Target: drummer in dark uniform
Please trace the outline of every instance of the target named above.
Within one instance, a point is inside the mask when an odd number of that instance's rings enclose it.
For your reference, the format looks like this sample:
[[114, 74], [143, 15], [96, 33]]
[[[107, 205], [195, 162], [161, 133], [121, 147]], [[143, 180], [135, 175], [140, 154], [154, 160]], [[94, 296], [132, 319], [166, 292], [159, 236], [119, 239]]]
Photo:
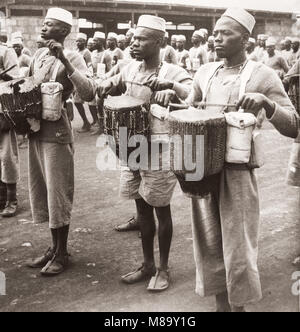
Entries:
[[[221, 174], [219, 186], [215, 187], [214, 206], [215, 211], [220, 217], [220, 224], [215, 228], [214, 233], [218, 233], [223, 242], [217, 252], [212, 255], [203, 251], [199, 239], [206, 235], [194, 233], [194, 243], [200, 244], [194, 248], [197, 269], [197, 293], [202, 296], [216, 296], [217, 306], [217, 311], [244, 311], [246, 305], [258, 302], [262, 297], [260, 278], [257, 264], [259, 231], [259, 200], [256, 176], [253, 167], [249, 164], [226, 164]], [[192, 103], [202, 101], [204, 94], [206, 103], [233, 104], [237, 102], [237, 109], [242, 109], [257, 116], [261, 110], [265, 109], [267, 118], [281, 134], [294, 138], [298, 135], [298, 117], [292, 104], [284, 90], [282, 83], [274, 71], [261, 63], [247, 61], [246, 50], [249, 37], [255, 25], [255, 18], [244, 10], [237, 8], [227, 10], [218, 21], [214, 30], [215, 43], [217, 55], [226, 61], [204, 65], [196, 74], [190, 99]], [[201, 210], [203, 198], [192, 198], [193, 225], [201, 224], [200, 215], [206, 215], [206, 211]], [[224, 110], [220, 107], [211, 107], [208, 104], [207, 109]], [[247, 87], [241, 89], [245, 81]], [[227, 111], [237, 111], [233, 107]]]
[[[170, 204], [175, 186], [177, 181], [175, 175], [170, 171], [159, 168], [155, 171], [151, 169], [133, 171], [130, 167], [123, 167], [121, 174], [121, 196], [126, 199], [135, 200], [137, 211], [137, 217], [140, 225], [144, 258], [144, 263], [136, 270], [122, 277], [122, 281], [127, 284], [131, 284], [152, 279], [148, 287], [148, 291], [163, 291], [169, 287], [170, 279], [168, 263], [173, 230]], [[120, 74], [100, 84], [98, 88], [99, 97], [105, 96], [108, 92], [112, 94], [118, 94], [122, 93], [139, 99], [149, 104], [154, 91], [154, 102], [166, 107], [173, 98], [186, 98], [190, 90], [191, 78], [185, 70], [178, 66], [160, 62], [160, 49], [165, 35], [166, 25], [165, 20], [156, 16], [142, 15], [139, 20], [132, 46], [134, 55], [138, 61], [132, 61], [122, 70]], [[154, 244], [155, 228], [154, 209], [158, 218], [159, 226], [160, 263], [156, 269], [154, 257]], [[133, 86], [129, 81], [141, 83]], [[142, 86], [143, 82], [148, 86]]]
[[[35, 259], [30, 260], [27, 265], [32, 268], [41, 268], [42, 276], [54, 276], [63, 272], [68, 265], [69, 257], [67, 249], [68, 237], [73, 203], [74, 187], [74, 142], [71, 124], [65, 105], [61, 107], [61, 118], [57, 121], [51, 121], [41, 120], [41, 127], [40, 131], [29, 136], [29, 192], [33, 219], [35, 223], [49, 222], [53, 243], [50, 249], [43, 255]], [[95, 94], [94, 83], [83, 57], [79, 57], [77, 52], [70, 52], [66, 55], [64, 49], [64, 41], [71, 31], [72, 25], [72, 13], [60, 8], [50, 8], [48, 12], [40, 35], [46, 40], [47, 48], [42, 48], [36, 53], [31, 66], [30, 72], [37, 82], [48, 82], [57, 69], [56, 81], [63, 86], [62, 98], [64, 103], [75, 90], [83, 101], [91, 101]]]
[[[3, 114], [1, 114], [1, 103], [0, 106], [0, 214], [4, 217], [12, 217], [16, 215], [18, 206], [17, 197], [17, 183], [19, 180], [19, 154], [16, 133], [5, 119]], [[0, 82], [9, 81], [19, 76], [18, 58], [14, 50], [0, 43]], [[6, 74], [1, 75], [1, 73], [13, 66], [16, 66]]]

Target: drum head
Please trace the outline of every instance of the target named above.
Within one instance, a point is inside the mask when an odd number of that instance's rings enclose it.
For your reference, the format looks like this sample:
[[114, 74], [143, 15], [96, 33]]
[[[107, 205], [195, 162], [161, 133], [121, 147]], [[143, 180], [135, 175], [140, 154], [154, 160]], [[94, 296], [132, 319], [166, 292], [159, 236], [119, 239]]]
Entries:
[[115, 97], [110, 97], [105, 100], [104, 103], [104, 108], [108, 110], [115, 111], [130, 111], [135, 109], [139, 109], [142, 106], [146, 104], [144, 101], [130, 96], [113, 96]]
[[208, 120], [219, 119], [225, 118], [223, 113], [213, 110], [206, 110], [191, 108], [187, 109], [189, 110], [183, 110], [175, 111], [170, 114], [169, 121], [188, 123], [191, 123], [204, 122]]

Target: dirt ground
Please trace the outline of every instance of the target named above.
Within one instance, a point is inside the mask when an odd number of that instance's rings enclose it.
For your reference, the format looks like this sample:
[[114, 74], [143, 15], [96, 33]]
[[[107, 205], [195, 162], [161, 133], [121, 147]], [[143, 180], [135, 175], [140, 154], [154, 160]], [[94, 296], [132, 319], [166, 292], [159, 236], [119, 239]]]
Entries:
[[[0, 311], [8, 312], [39, 311], [47, 312], [60, 311], [88, 311], [115, 312], [133, 311], [160, 312], [167, 311], [188, 312], [193, 311], [200, 312], [215, 311], [214, 298], [202, 299], [195, 294], [195, 271], [190, 220], [190, 204], [177, 186], [172, 205], [174, 224], [174, 237], [171, 250], [170, 263], [172, 282], [170, 289], [163, 294], [149, 294], [146, 289], [146, 284], [127, 286], [120, 283], [120, 276], [131, 271], [142, 261], [141, 243], [136, 233], [119, 234], [113, 230], [114, 226], [132, 216], [134, 212], [134, 203], [119, 199], [118, 194], [119, 176], [118, 172], [100, 172], [96, 167], [97, 154], [96, 139], [88, 134], [76, 134], [76, 193], [70, 239], [70, 249], [72, 263], [69, 270], [55, 279], [40, 278], [39, 271], [27, 269], [23, 264], [27, 259], [44, 252], [50, 244], [50, 233], [46, 224], [40, 225], [33, 225], [29, 205], [27, 181], [27, 150], [21, 150], [22, 178], [18, 189], [20, 212], [18, 216], [9, 220], [0, 219], [0, 270], [7, 275], [7, 296], [0, 296]], [[298, 190], [285, 185], [285, 178], [292, 140], [281, 136], [268, 123], [264, 128], [266, 152], [266, 165], [258, 173], [261, 201], [261, 227], [259, 261], [264, 298], [260, 303], [248, 307], [247, 311], [261, 311], [274, 312], [298, 310], [298, 299], [291, 294], [292, 274], [295, 270], [291, 263], [297, 252], [299, 240], [297, 209], [298, 205]], [[79, 128], [81, 123], [76, 116], [74, 127]]]

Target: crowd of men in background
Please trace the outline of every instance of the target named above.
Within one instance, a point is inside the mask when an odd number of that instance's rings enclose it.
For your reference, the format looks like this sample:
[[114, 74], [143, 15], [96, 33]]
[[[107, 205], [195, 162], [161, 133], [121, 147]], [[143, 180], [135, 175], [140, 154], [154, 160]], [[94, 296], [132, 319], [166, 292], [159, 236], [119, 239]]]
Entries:
[[[76, 42], [78, 53], [83, 56], [95, 79], [101, 79], [110, 77], [116, 74], [134, 58], [130, 50], [130, 45], [133, 41], [134, 31], [132, 27], [127, 33], [118, 35], [112, 32], [106, 36], [103, 32], [95, 32], [93, 38], [88, 38], [87, 34], [81, 33], [78, 34]], [[168, 32], [166, 34], [164, 44], [161, 50], [161, 60], [170, 63], [177, 65], [185, 69], [193, 76], [201, 66], [209, 62], [219, 61], [214, 46], [214, 36], [209, 36], [208, 29], [201, 29], [194, 32], [191, 39], [192, 47], [188, 50], [186, 46], [187, 40], [185, 35], [172, 35], [171, 38]], [[250, 37], [247, 48], [247, 55], [250, 60], [261, 62], [274, 69], [282, 80], [288, 72], [300, 58], [300, 40], [297, 38], [287, 37], [279, 42], [274, 38], [264, 34], [257, 36], [257, 40]], [[101, 131], [101, 125], [99, 121], [100, 114], [98, 113], [96, 100], [88, 105], [93, 119], [91, 124], [86, 115], [86, 108], [81, 100], [75, 94], [73, 100], [73, 104], [75, 104], [83, 122], [83, 127], [77, 131], [81, 133], [91, 132], [92, 135], [98, 135]], [[13, 47], [17, 55], [20, 69], [20, 75], [24, 76], [28, 75], [32, 55], [29, 49], [25, 47], [22, 34], [21, 32], [16, 32], [11, 35], [11, 40], [8, 44], [8, 47]], [[37, 48], [41, 48], [45, 46], [43, 39], [39, 35], [37, 41]], [[6, 44], [9, 36], [1, 35], [1, 42]]]

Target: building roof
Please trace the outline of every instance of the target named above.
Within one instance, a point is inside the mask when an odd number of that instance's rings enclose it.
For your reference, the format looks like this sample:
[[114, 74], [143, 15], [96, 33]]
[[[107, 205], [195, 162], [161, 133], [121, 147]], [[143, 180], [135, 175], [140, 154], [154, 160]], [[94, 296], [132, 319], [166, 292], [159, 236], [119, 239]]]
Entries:
[[121, 0], [117, 2], [139, 3], [156, 4], [164, 4], [185, 6], [194, 7], [225, 8], [234, 6], [241, 7], [251, 10], [267, 11], [286, 12], [291, 13], [300, 12], [300, 0], [290, 0], [286, 1], [278, 0]]

